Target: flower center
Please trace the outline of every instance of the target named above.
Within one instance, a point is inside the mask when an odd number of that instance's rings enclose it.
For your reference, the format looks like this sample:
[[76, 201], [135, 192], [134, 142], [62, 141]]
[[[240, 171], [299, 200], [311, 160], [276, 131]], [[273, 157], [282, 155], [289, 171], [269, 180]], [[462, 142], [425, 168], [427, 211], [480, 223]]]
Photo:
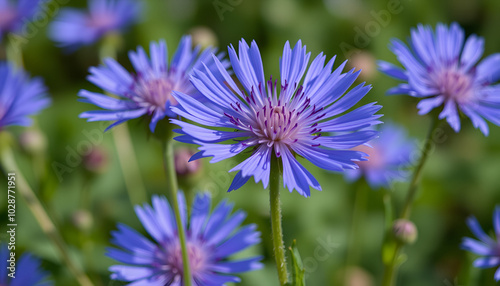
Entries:
[[359, 151], [363, 152], [370, 156], [367, 159], [367, 161], [362, 161], [354, 162], [363, 170], [372, 169], [376, 169], [380, 168], [384, 166], [384, 158], [380, 152], [376, 147], [369, 147], [365, 145], [361, 145], [354, 148], [352, 150]]
[[473, 80], [471, 76], [456, 68], [452, 67], [451, 68], [447, 68], [437, 73], [435, 79], [435, 83], [440, 92], [447, 98], [453, 99], [458, 102], [462, 102], [466, 101], [470, 98], [473, 93]]
[[1, 32], [5, 32], [8, 30], [10, 30], [13, 23], [17, 16], [17, 14], [15, 10], [9, 7], [7, 7], [2, 10], [0, 10], [0, 30]]
[[[190, 268], [192, 275], [195, 276], [202, 272], [206, 269], [208, 257], [206, 252], [200, 244], [193, 242], [188, 241], [187, 244]], [[170, 247], [166, 249], [166, 262], [164, 268], [174, 274], [174, 276], [178, 276], [180, 277], [175, 279], [181, 278], [183, 274], [183, 268], [182, 251], [179, 243], [176, 243]]]
[[[270, 148], [276, 143], [281, 143], [290, 145], [301, 139], [308, 139], [315, 140], [321, 136], [321, 129], [317, 128], [318, 124], [317, 121], [326, 115], [322, 107], [318, 108], [306, 97], [302, 86], [298, 87], [292, 96], [286, 94], [287, 89], [291, 87], [286, 84], [281, 87], [281, 95], [285, 98], [290, 97], [286, 100], [278, 99], [277, 90], [277, 81], [273, 82], [271, 77], [267, 84], [267, 97], [263, 98], [256, 96], [253, 90], [249, 95], [244, 97], [246, 104], [240, 104], [239, 102], [231, 103], [230, 105], [236, 113], [224, 113], [231, 123], [233, 124], [240, 130], [252, 132], [255, 136], [246, 141], [242, 144], [249, 146], [261, 144], [267, 144]], [[258, 88], [261, 94], [266, 94], [260, 85]], [[312, 144], [313, 147], [317, 147], [321, 144]]]
[[252, 130], [260, 139], [259, 143], [267, 143], [270, 147], [274, 142], [281, 141], [288, 141], [296, 139], [298, 131], [298, 112], [295, 110], [290, 110], [286, 103], [282, 105], [279, 101], [278, 105], [272, 106], [271, 103], [263, 106], [260, 110], [256, 112], [255, 117], [256, 124]]
[[136, 82], [134, 89], [135, 93], [141, 97], [135, 100], [140, 103], [144, 103], [148, 106], [152, 107], [152, 109], [160, 108], [161, 110], [165, 111], [165, 106], [168, 100], [172, 104], [176, 104], [177, 102], [171, 94], [174, 87], [174, 83], [166, 77], [147, 79], [140, 77]]
[[107, 30], [115, 26], [116, 22], [116, 17], [111, 13], [106, 13], [103, 12], [99, 13], [95, 13], [91, 15], [88, 16], [87, 21], [87, 25], [92, 28], [103, 30]]

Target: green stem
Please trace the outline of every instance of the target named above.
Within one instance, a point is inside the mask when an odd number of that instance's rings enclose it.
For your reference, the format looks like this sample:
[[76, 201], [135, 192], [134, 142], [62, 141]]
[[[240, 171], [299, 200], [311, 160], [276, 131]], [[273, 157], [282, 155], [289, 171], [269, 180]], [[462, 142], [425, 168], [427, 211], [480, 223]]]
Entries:
[[163, 163], [168, 185], [168, 188], [171, 195], [171, 198], [176, 220], [176, 223], [178, 227], [179, 240], [181, 247], [184, 273], [184, 281], [183, 285], [188, 286], [192, 286], [192, 281], [187, 247], [185, 231], [181, 220], [181, 216], [180, 212], [178, 199], [177, 195], [178, 189], [177, 177], [175, 168], [174, 153], [173, 147], [174, 143], [173, 136], [173, 131], [169, 130], [168, 136], [162, 141], [163, 159]]
[[72, 260], [69, 254], [68, 248], [66, 244], [49, 216], [22, 174], [15, 161], [14, 156], [11, 150], [7, 148], [5, 148], [2, 153], [1, 160], [2, 164], [5, 169], [4, 171], [14, 173], [16, 177], [17, 189], [18, 192], [24, 200], [35, 218], [38, 222], [42, 230], [52, 242], [61, 256], [64, 262], [75, 277], [81, 286], [91, 286], [93, 285], [88, 276], [77, 267], [76, 263]]
[[366, 211], [367, 190], [366, 189], [367, 185], [365, 180], [361, 179], [354, 186], [355, 198], [351, 229], [349, 237], [349, 244], [347, 252], [346, 263], [346, 271], [347, 267], [355, 265], [358, 261], [359, 257], [360, 246], [359, 239], [359, 224], [364, 221], [363, 219], [365, 215]]
[[115, 145], [125, 182], [127, 191], [131, 202], [134, 205], [143, 204], [147, 199], [147, 193], [141, 176], [133, 146], [127, 124], [124, 123], [113, 128], [112, 132]]
[[411, 209], [419, 186], [422, 174], [423, 167], [426, 161], [434, 146], [432, 139], [434, 132], [439, 125], [439, 121], [437, 118], [433, 118], [423, 149], [422, 155], [418, 164], [413, 174], [413, 176], [409, 186], [409, 188], [403, 210], [400, 218], [405, 219], [409, 219], [411, 213]]
[[14, 64], [17, 68], [24, 68], [24, 63], [22, 53], [22, 46], [20, 45], [15, 45], [13, 40], [12, 42], [12, 35], [8, 35], [7, 37], [6, 52], [6, 56], [7, 60]]
[[[133, 145], [128, 127], [126, 123], [113, 127], [112, 133], [116, 150], [124, 178], [127, 191], [132, 205], [143, 204], [147, 199], [147, 193], [140, 171], [134, 150]], [[107, 58], [116, 58], [117, 50], [121, 44], [122, 38], [117, 34], [108, 34], [102, 41], [99, 53], [100, 58], [102, 63]], [[115, 95], [107, 94], [111, 96]]]
[[271, 161], [270, 187], [270, 198], [271, 220], [274, 253], [278, 272], [279, 280], [282, 286], [288, 283], [288, 275], [284, 247], [281, 217], [280, 194], [280, 187], [281, 169], [278, 160], [273, 153]]
[[[434, 145], [432, 142], [432, 138], [435, 131], [439, 125], [439, 120], [436, 118], [432, 118], [432, 122], [423, 147], [422, 155], [414, 171], [409, 187], [404, 206], [400, 216], [401, 219], [410, 219], [411, 211], [421, 179], [423, 167]], [[390, 261], [385, 267], [382, 286], [393, 286], [395, 278], [396, 277], [399, 265], [398, 260], [404, 244], [400, 242], [393, 241], [395, 246]]]

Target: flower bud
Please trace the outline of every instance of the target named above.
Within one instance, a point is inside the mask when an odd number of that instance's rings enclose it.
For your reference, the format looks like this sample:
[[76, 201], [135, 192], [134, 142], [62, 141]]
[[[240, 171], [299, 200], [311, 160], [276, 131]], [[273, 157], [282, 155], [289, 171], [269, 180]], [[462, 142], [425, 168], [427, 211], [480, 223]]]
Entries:
[[47, 140], [43, 133], [42, 134], [39, 130], [33, 129], [29, 130], [27, 130], [22, 133], [19, 137], [19, 143], [22, 149], [26, 152], [30, 154], [34, 154], [42, 152], [47, 148]]
[[107, 168], [109, 161], [108, 155], [105, 149], [104, 149], [100, 147], [94, 146], [91, 151], [84, 155], [83, 158], [83, 163], [86, 170], [92, 173], [104, 173]]
[[393, 227], [393, 233], [396, 239], [401, 242], [405, 244], [412, 244], [417, 240], [418, 232], [416, 227], [414, 223], [408, 220], [404, 219], [399, 219], [394, 222]]
[[200, 170], [201, 166], [201, 162], [198, 160], [193, 161], [189, 162], [189, 160], [194, 153], [196, 153], [192, 150], [187, 148], [180, 148], [175, 151], [175, 155], [174, 159], [176, 171], [179, 176], [184, 176], [191, 175], [196, 173]]
[[218, 43], [217, 37], [213, 31], [207, 27], [201, 26], [193, 28], [189, 31], [192, 36], [193, 43], [195, 46], [199, 45], [203, 48], [212, 47], [217, 46], [217, 41]]
[[370, 52], [366, 51], [362, 51], [353, 54], [348, 64], [352, 68], [359, 70], [361, 70], [360, 77], [361, 80], [372, 80], [375, 76], [377, 72], [376, 59]]
[[76, 210], [72, 215], [71, 220], [74, 226], [78, 228], [80, 230], [87, 231], [91, 229], [93, 225], [93, 217], [91, 213], [89, 211], [85, 210]]

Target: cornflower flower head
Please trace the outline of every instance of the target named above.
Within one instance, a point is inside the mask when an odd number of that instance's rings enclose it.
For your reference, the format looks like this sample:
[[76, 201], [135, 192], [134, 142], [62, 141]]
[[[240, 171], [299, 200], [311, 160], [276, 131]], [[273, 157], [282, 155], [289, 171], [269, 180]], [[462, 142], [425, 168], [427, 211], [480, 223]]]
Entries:
[[500, 206], [497, 206], [494, 211], [493, 218], [494, 231], [496, 236], [492, 238], [485, 233], [475, 217], [470, 217], [467, 219], [467, 223], [472, 233], [476, 236], [478, 240], [467, 237], [464, 238], [461, 245], [462, 249], [469, 251], [482, 256], [474, 261], [474, 266], [480, 268], [488, 268], [499, 267], [495, 273], [494, 278], [496, 281], [500, 281], [500, 210]]
[[9, 277], [8, 274], [12, 273], [9, 269], [12, 263], [8, 261], [13, 257], [10, 255], [11, 251], [8, 248], [7, 244], [3, 243], [0, 246], [0, 285], [5, 286], [46, 286], [53, 285], [52, 281], [47, 280], [49, 273], [41, 269], [41, 264], [40, 260], [29, 253], [22, 254], [20, 258], [16, 259], [14, 267], [15, 269], [14, 277]]
[[[201, 51], [200, 46], [192, 48], [192, 41], [190, 36], [184, 36], [181, 40], [169, 66], [168, 59], [166, 41], [154, 42], [150, 43], [150, 53], [151, 59], [148, 58], [143, 48], [138, 47], [136, 52], [130, 52], [129, 57], [136, 72], [135, 74], [130, 73], [113, 59], [109, 58], [105, 60], [105, 65], [90, 68], [90, 74], [88, 80], [105, 91], [120, 97], [114, 98], [106, 95], [85, 90], [80, 91], [79, 96], [83, 98], [79, 101], [93, 104], [104, 109], [85, 112], [80, 114], [80, 118], [86, 118], [90, 121], [115, 121], [109, 128], [131, 119], [147, 116], [151, 117], [149, 127], [153, 133], [157, 123], [166, 116], [171, 118], [177, 115], [170, 110], [171, 105], [177, 105], [177, 101], [171, 94], [173, 90], [182, 91], [197, 97], [197, 92], [189, 81], [189, 76], [192, 70], [202, 66], [203, 62], [210, 66], [215, 66], [210, 54], [217, 51], [213, 48], [208, 48]], [[221, 59], [223, 54], [218, 54]]]
[[380, 136], [373, 140], [366, 145], [361, 145], [353, 149], [369, 154], [368, 161], [363, 161], [357, 162], [360, 169], [348, 170], [344, 173], [347, 181], [354, 181], [363, 176], [372, 189], [377, 189], [383, 187], [388, 188], [393, 181], [404, 181], [408, 179], [408, 168], [412, 163], [412, 153], [417, 150], [415, 142], [407, 137], [406, 131], [403, 127], [388, 123], [385, 123], [380, 129]]
[[[202, 286], [217, 286], [232, 282], [240, 282], [239, 278], [233, 274], [262, 268], [261, 257], [255, 257], [232, 261], [227, 258], [231, 255], [260, 242], [260, 232], [256, 231], [256, 225], [249, 225], [239, 228], [246, 216], [245, 212], [237, 211], [231, 215], [233, 205], [223, 200], [210, 214], [211, 197], [205, 193], [197, 194], [192, 207], [191, 218], [187, 221], [186, 204], [183, 194], [179, 193], [179, 205], [181, 210], [182, 226], [186, 230], [188, 254], [193, 285]], [[130, 265], [115, 265], [110, 267], [111, 279], [132, 282], [128, 285], [184, 285], [183, 276], [183, 265], [177, 227], [172, 209], [164, 197], [154, 196], [152, 200], [152, 207], [146, 204], [142, 207], [136, 206], [135, 211], [143, 225], [154, 241], [150, 240], [124, 224], [118, 224], [118, 230], [112, 233], [112, 243], [124, 250], [112, 248], [108, 249], [108, 256], [118, 261]]]
[[106, 35], [110, 33], [121, 33], [134, 24], [139, 21], [142, 8], [141, 2], [136, 0], [88, 0], [88, 12], [72, 8], [63, 8], [52, 23], [49, 29], [49, 37], [60, 46], [70, 50], [74, 50], [83, 45], [89, 45], [99, 40]]
[[0, 62], [0, 130], [11, 125], [28, 126], [32, 124], [32, 120], [28, 116], [36, 114], [49, 105], [51, 101], [46, 94], [46, 88], [40, 78], [29, 79], [25, 71], [16, 69], [11, 65], [4, 62]]
[[282, 165], [284, 185], [291, 191], [295, 189], [303, 196], [310, 196], [310, 186], [321, 191], [321, 186], [308, 170], [297, 161], [296, 156], [301, 156], [321, 168], [333, 171], [340, 171], [359, 167], [353, 162], [365, 160], [365, 153], [349, 149], [365, 143], [374, 138], [378, 132], [371, 130], [359, 130], [380, 123], [377, 119], [382, 115], [374, 115], [381, 107], [373, 103], [348, 111], [372, 88], [362, 83], [348, 91], [360, 73], [352, 70], [342, 74], [346, 61], [332, 72], [335, 56], [325, 65], [326, 56], [321, 53], [312, 62], [308, 69], [310, 55], [300, 41], [291, 49], [289, 43], [285, 44], [280, 64], [281, 82], [272, 79], [265, 81], [261, 57], [257, 44], [253, 41], [250, 48], [243, 39], [239, 46], [239, 56], [231, 45], [228, 50], [234, 73], [245, 90], [241, 90], [218, 59], [214, 57], [218, 69], [212, 70], [206, 67], [194, 71], [191, 81], [196, 88], [212, 106], [208, 107], [187, 94], [180, 92], [174, 92], [174, 96], [180, 104], [171, 110], [181, 116], [207, 127], [201, 127], [174, 119], [170, 120], [181, 127], [179, 141], [201, 145], [198, 152], [191, 159], [198, 159], [204, 157], [212, 157], [212, 163], [230, 158], [247, 150], [250, 156], [230, 171], [238, 171], [228, 191], [240, 188], [253, 176], [256, 183], [261, 180], [265, 189], [269, 182], [271, 157], [275, 156]]
[[379, 71], [405, 82], [389, 90], [387, 94], [405, 94], [421, 99], [417, 106], [420, 115], [426, 114], [435, 108], [444, 106], [439, 115], [440, 120], [444, 118], [457, 133], [461, 127], [459, 111], [470, 118], [475, 128], [479, 128], [484, 135], [488, 135], [489, 129], [485, 119], [500, 126], [500, 86], [494, 85], [500, 78], [500, 53], [488, 56], [478, 64], [484, 50], [484, 39], [473, 34], [465, 40], [464, 31], [456, 22], [449, 26], [438, 24], [435, 31], [429, 26], [420, 25], [415, 29], [411, 29], [411, 37], [408, 41], [408, 45], [397, 39], [393, 39], [390, 46], [391, 50], [397, 57], [404, 69], [383, 61], [379, 61]]
[[0, 0], [0, 41], [4, 35], [10, 33], [19, 33], [22, 31], [23, 25], [39, 11], [44, 1], [38, 0], [19, 0], [15, 1], [7, 0]]

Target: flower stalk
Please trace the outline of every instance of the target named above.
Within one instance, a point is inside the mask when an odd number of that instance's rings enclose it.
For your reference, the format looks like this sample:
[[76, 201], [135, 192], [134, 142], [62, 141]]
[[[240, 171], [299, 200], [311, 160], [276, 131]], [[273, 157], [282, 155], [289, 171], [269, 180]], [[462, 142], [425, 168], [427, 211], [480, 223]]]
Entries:
[[[127, 191], [132, 205], [137, 205], [146, 202], [147, 198], [147, 192], [139, 170], [137, 161], [127, 123], [125, 122], [113, 128], [112, 132], [115, 146], [122, 171]], [[116, 58], [116, 52], [121, 43], [121, 36], [114, 34], [108, 34], [103, 40], [100, 48], [99, 55], [102, 62], [106, 58]]]
[[277, 157], [273, 153], [271, 163], [270, 186], [269, 185], [270, 197], [271, 223], [272, 230], [273, 248], [277, 267], [280, 284], [282, 286], [288, 283], [288, 276], [283, 237], [281, 216], [280, 193], [280, 181], [282, 170]]
[[[412, 207], [421, 181], [422, 172], [423, 168], [434, 145], [432, 142], [433, 135], [440, 122], [437, 117], [432, 117], [431, 127], [430, 128], [425, 141], [420, 159], [414, 171], [409, 187], [401, 215], [398, 217], [401, 219], [409, 219], [411, 214]], [[400, 241], [395, 241], [393, 234], [390, 239], [393, 246], [391, 257], [389, 261], [385, 266], [382, 286], [393, 286], [400, 262], [400, 255], [405, 244]]]
[[175, 168], [174, 151], [173, 144], [174, 146], [174, 134], [169, 125], [167, 135], [162, 141], [163, 163], [169, 191], [171, 198], [175, 216], [181, 249], [182, 255], [184, 281], [183, 285], [188, 286], [192, 286], [192, 278], [190, 268], [188, 252], [186, 241], [186, 234], [182, 222], [177, 193], [178, 189], [177, 177]]
[[3, 146], [0, 160], [5, 172], [11, 172], [15, 174], [16, 178], [17, 191], [24, 200], [40, 226], [42, 230], [56, 248], [64, 262], [78, 282], [82, 286], [93, 286], [93, 284], [89, 278], [77, 265], [71, 258], [66, 244], [52, 220], [22, 174], [15, 161], [15, 159], [11, 149], [5, 146]]

